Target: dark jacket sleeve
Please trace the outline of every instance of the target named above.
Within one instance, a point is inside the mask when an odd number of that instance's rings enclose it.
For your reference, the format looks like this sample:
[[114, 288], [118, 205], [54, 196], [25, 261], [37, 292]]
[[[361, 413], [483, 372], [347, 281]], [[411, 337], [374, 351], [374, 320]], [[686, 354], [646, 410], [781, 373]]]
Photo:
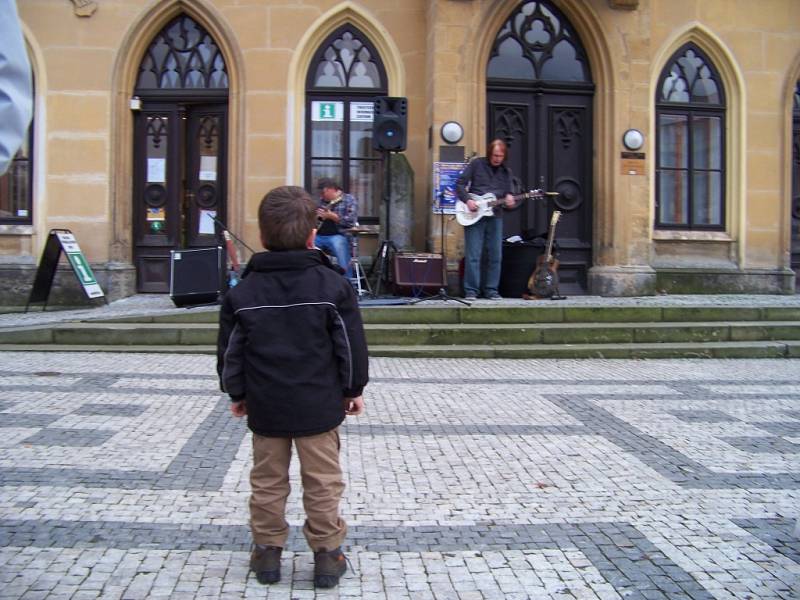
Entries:
[[230, 395], [232, 400], [238, 401], [245, 397], [243, 362], [244, 337], [239, 326], [236, 321], [230, 294], [224, 297], [220, 312], [217, 348], [217, 369], [221, 390]]
[[467, 187], [471, 182], [473, 175], [475, 160], [472, 160], [464, 169], [459, 176], [456, 182], [456, 193], [458, 197], [462, 202], [466, 202], [469, 198], [469, 194]]
[[333, 323], [333, 341], [339, 364], [344, 397], [355, 397], [361, 395], [369, 379], [368, 370], [368, 350], [361, 316], [356, 296], [350, 284], [343, 286], [344, 293], [342, 298], [337, 304], [337, 310], [334, 319], [341, 322]]

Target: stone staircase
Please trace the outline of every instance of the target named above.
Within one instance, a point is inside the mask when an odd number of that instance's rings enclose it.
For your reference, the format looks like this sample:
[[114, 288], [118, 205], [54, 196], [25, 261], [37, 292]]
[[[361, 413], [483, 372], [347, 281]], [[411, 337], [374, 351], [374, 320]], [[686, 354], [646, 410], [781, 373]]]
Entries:
[[[412, 306], [374, 306], [362, 308], [371, 356], [398, 357], [491, 358], [673, 358], [682, 357], [753, 358], [800, 357], [800, 306], [665, 306], [561, 305], [544, 301], [519, 304], [502, 301], [467, 307], [453, 303]], [[184, 310], [149, 316], [65, 322], [43, 325], [0, 328], [0, 351], [73, 351], [215, 353], [217, 310]]]

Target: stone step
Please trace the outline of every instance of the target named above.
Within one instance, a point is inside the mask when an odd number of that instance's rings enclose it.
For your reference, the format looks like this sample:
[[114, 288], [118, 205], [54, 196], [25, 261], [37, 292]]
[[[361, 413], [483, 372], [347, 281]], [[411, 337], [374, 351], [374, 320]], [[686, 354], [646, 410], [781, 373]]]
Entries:
[[[544, 300], [523, 305], [475, 305], [468, 307], [456, 306], [404, 306], [362, 307], [361, 311], [365, 324], [398, 324], [411, 323], [420, 324], [473, 323], [620, 322], [771, 321], [800, 321], [800, 307], [784, 306], [773, 307], [703, 306], [562, 306]], [[218, 309], [189, 310], [182, 312], [172, 311], [168, 314], [110, 319], [102, 322], [191, 323], [218, 323]]]
[[[800, 321], [738, 322], [715, 321], [689, 323], [681, 322], [615, 323], [611, 322], [571, 323], [379, 324], [365, 324], [368, 344], [389, 346], [460, 345], [476, 345], [543, 344], [547, 345], [578, 344], [667, 343], [786, 340], [800, 340]], [[211, 323], [107, 323], [85, 322], [0, 330], [0, 344], [31, 344], [138, 346], [212, 345], [216, 343], [218, 325]]]
[[719, 322], [672, 323], [667, 322], [649, 323], [564, 323], [490, 324], [391, 324], [379, 325], [369, 324], [365, 326], [369, 343], [381, 345], [433, 345], [486, 344], [491, 345], [528, 344], [637, 343], [742, 341], [759, 340], [800, 340], [800, 322], [790, 321], [760, 322]]
[[607, 359], [638, 358], [800, 358], [800, 341], [770, 341], [679, 343], [625, 343], [595, 344], [561, 344], [458, 345], [446, 346], [434, 345], [402, 346], [378, 345], [370, 346], [370, 356], [380, 357], [427, 358], [525, 359], [536, 358], [603, 358]]
[[[370, 357], [512, 359], [543, 358], [772, 358], [800, 358], [800, 341], [787, 340], [742, 342], [656, 343], [563, 344], [458, 345], [427, 345], [411, 346], [371, 345], [369, 351]], [[68, 352], [167, 353], [200, 354], [212, 355], [216, 353], [216, 345], [155, 345], [63, 344], [0, 344], [0, 352], [23, 352], [27, 351]]]

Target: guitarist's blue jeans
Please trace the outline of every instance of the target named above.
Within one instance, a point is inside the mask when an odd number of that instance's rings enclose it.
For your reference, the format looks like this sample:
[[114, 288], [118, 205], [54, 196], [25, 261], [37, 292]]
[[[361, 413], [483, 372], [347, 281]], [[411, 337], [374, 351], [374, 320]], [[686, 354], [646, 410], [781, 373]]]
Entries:
[[346, 236], [339, 233], [334, 235], [317, 235], [315, 245], [320, 249], [333, 254], [336, 258], [337, 262], [341, 268], [345, 270], [345, 275], [348, 279], [352, 278], [352, 271], [350, 262], [351, 258], [350, 239]]
[[[487, 217], [482, 218], [472, 225], [465, 227], [465, 269], [463, 287], [466, 296], [471, 294], [488, 296], [498, 292], [501, 269], [502, 255], [502, 242], [503, 222], [502, 217], [495, 216]], [[486, 270], [482, 281], [481, 277], [482, 260], [484, 252], [486, 253]]]

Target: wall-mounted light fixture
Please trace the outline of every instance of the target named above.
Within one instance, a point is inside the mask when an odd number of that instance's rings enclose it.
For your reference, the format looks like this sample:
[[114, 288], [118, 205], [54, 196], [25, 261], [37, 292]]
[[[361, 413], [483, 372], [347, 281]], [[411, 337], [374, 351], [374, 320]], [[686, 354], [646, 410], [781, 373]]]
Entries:
[[633, 151], [638, 150], [644, 145], [644, 136], [640, 130], [632, 128], [629, 129], [623, 134], [622, 141], [624, 145], [627, 149]]
[[450, 144], [456, 144], [463, 138], [464, 130], [460, 123], [453, 121], [447, 121], [441, 126], [440, 133], [441, 136], [444, 141]]
[[137, 96], [132, 96], [129, 102], [129, 106], [131, 111], [139, 111], [142, 107], [142, 103], [141, 99]]

